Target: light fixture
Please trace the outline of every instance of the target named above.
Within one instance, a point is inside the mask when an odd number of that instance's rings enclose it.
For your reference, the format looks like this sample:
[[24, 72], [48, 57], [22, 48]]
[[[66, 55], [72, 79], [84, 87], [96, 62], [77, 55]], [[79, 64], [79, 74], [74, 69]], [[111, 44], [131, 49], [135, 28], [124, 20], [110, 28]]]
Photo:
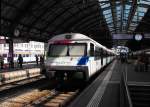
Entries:
[[18, 37], [20, 34], [20, 33], [19, 29], [15, 29], [14, 32], [14, 36]]

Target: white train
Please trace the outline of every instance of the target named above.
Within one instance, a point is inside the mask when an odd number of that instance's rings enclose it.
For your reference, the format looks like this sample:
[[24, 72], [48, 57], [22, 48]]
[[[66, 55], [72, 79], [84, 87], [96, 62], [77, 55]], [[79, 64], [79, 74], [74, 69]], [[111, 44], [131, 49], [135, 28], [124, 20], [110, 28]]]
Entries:
[[49, 40], [48, 44], [49, 44], [47, 51], [47, 58], [45, 62], [45, 66], [41, 69], [41, 72], [45, 74], [47, 77], [51, 77], [52, 75], [56, 77], [63, 77], [61, 78], [67, 77], [68, 79], [70, 78], [79, 77], [85, 80], [89, 80], [89, 78], [102, 68], [112, 61], [114, 57], [115, 53], [111, 50], [108, 49], [92, 39], [82, 34], [76, 33], [66, 33], [64, 34], [63, 34], [55, 36]]

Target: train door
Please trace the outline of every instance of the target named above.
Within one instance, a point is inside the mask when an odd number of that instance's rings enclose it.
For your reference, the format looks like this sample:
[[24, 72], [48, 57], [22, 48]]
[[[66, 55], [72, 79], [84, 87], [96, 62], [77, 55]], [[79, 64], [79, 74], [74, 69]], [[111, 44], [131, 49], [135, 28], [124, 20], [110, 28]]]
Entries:
[[107, 65], [106, 64], [106, 58], [107, 60], [106, 54], [106, 50], [103, 50], [103, 66]]
[[89, 69], [90, 72], [89, 73], [90, 76], [96, 72], [96, 66], [95, 55], [94, 44], [90, 43], [90, 52], [89, 65], [90, 68]]
[[100, 51], [101, 52], [100, 48], [96, 46], [95, 49], [95, 55], [96, 67], [96, 71], [100, 70], [101, 66], [101, 58], [100, 53], [101, 55]]
[[103, 67], [103, 49], [101, 47], [101, 53], [100, 51], [101, 55], [100, 53], [101, 59], [101, 67]]

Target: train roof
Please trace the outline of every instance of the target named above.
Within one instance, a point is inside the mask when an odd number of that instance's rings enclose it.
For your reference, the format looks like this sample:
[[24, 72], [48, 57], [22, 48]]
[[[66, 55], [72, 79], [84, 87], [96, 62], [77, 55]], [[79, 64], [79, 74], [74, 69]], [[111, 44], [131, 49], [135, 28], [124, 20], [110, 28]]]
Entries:
[[[88, 40], [89, 39], [90, 41], [91, 37], [90, 39], [89, 37], [79, 33], [66, 33], [58, 35], [57, 35], [51, 38], [49, 41], [53, 41], [60, 40], [70, 39], [75, 40], [84, 39]], [[70, 37], [69, 38], [69, 36], [70, 36]], [[67, 39], [67, 37], [68, 37], [68, 38]]]
[[74, 40], [88, 40], [86, 41], [90, 40], [88, 41], [93, 41], [96, 45], [103, 48], [103, 49], [113, 53], [112, 51], [99, 43], [87, 36], [79, 33], [66, 33], [58, 35], [57, 35], [53, 37], [50, 39], [49, 38], [49, 42], [52, 42], [61, 40], [65, 40], [69, 39]]

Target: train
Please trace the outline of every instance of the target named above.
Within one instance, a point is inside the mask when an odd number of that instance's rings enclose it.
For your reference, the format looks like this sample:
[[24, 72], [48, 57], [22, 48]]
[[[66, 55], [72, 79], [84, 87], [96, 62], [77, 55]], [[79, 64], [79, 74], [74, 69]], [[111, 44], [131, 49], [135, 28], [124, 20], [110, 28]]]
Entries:
[[61, 79], [65, 78], [69, 79], [74, 78], [80, 78], [86, 81], [88, 81], [93, 75], [99, 71], [108, 64], [114, 59], [116, 54], [113, 50], [109, 49], [95, 41], [89, 37], [85, 35], [78, 33], [65, 33], [63, 34], [57, 35], [53, 37], [48, 41], [47, 56], [44, 66], [41, 69], [41, 73], [45, 75], [47, 78], [51, 78], [53, 77]]
[[[13, 56], [14, 62], [14, 67], [18, 67], [18, 58], [19, 54], [21, 54], [23, 58], [23, 64], [35, 64], [36, 62], [35, 54], [32, 53], [31, 52], [27, 52], [17, 51], [18, 52], [14, 52]], [[9, 53], [7, 52], [8, 53], [5, 52], [4, 54], [4, 52], [0, 54], [3, 58], [4, 59], [4, 63], [3, 67], [6, 68], [10, 67], [9, 66], [9, 61], [8, 63], [9, 57]], [[41, 55], [43, 56], [43, 54], [37, 54], [36, 54], [39, 58]]]

